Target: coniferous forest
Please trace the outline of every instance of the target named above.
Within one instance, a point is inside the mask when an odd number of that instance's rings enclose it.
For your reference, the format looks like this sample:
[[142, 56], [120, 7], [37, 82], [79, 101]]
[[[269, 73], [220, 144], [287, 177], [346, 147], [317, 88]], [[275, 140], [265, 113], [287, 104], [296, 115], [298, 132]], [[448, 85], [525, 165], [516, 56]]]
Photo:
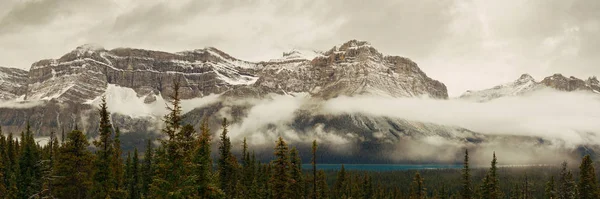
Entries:
[[[125, 154], [121, 147], [119, 128], [111, 125], [109, 112], [104, 98], [99, 108], [99, 136], [90, 143], [86, 134], [76, 128], [60, 136], [53, 132], [49, 142], [44, 145], [37, 144], [29, 125], [19, 136], [0, 133], [0, 198], [16, 199], [37, 198], [96, 198], [100, 199], [115, 198], [137, 199], [144, 198], [270, 198], [275, 199], [292, 198], [296, 199], [339, 198], [395, 198], [422, 199], [426, 198], [497, 199], [503, 198], [526, 199], [532, 198], [587, 199], [600, 198], [600, 190], [594, 164], [590, 155], [584, 156], [578, 169], [572, 169], [565, 163], [556, 166], [504, 168], [499, 166], [495, 152], [489, 169], [470, 168], [468, 150], [464, 155], [464, 166], [462, 170], [452, 169], [409, 171], [366, 171], [346, 170], [343, 165], [340, 170], [317, 170], [319, 143], [313, 140], [311, 169], [303, 169], [299, 151], [280, 137], [273, 145], [274, 159], [269, 162], [259, 162], [245, 140], [241, 143], [232, 143], [228, 135], [228, 121], [223, 118], [221, 132], [212, 132], [206, 118], [197, 130], [190, 124], [183, 124], [178, 84], [175, 83], [168, 114], [164, 118], [163, 137], [158, 140], [147, 140], [147, 148], [141, 155], [137, 149]], [[218, 135], [218, 155], [213, 159], [211, 149], [213, 134]], [[242, 151], [240, 156], [233, 155], [233, 147], [240, 147]]]

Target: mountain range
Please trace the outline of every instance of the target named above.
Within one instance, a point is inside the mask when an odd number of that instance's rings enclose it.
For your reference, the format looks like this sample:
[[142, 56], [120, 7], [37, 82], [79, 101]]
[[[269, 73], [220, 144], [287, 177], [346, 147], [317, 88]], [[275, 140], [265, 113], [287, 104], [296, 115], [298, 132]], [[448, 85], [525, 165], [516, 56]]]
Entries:
[[[234, 141], [246, 137], [255, 145], [270, 144], [278, 135], [297, 143], [298, 147], [308, 149], [308, 142], [313, 139], [332, 144], [323, 146], [325, 151], [331, 151], [326, 161], [333, 162], [363, 161], [382, 162], [421, 162], [434, 161], [430, 158], [416, 157], [389, 157], [411, 145], [436, 146], [442, 151], [449, 145], [436, 145], [435, 139], [451, 140], [460, 145], [475, 147], [498, 141], [505, 143], [529, 143], [535, 146], [547, 144], [548, 140], [539, 137], [491, 135], [461, 127], [390, 117], [356, 113], [330, 114], [323, 110], [323, 102], [340, 97], [374, 96], [384, 98], [404, 98], [448, 100], [447, 87], [441, 82], [430, 78], [411, 60], [405, 57], [384, 55], [365, 41], [351, 40], [328, 50], [303, 52], [296, 50], [284, 53], [281, 58], [258, 62], [243, 61], [213, 47], [174, 53], [140, 49], [120, 48], [109, 50], [93, 45], [83, 45], [57, 59], [41, 60], [32, 64], [29, 71], [12, 68], [0, 67], [0, 124], [5, 132], [20, 132], [29, 122], [39, 137], [76, 128], [83, 129], [92, 139], [96, 134], [98, 126], [97, 106], [102, 96], [106, 96], [114, 123], [123, 133], [125, 148], [142, 145], [147, 138], [155, 138], [160, 135], [161, 119], [165, 113], [174, 80], [180, 82], [186, 122], [198, 126], [202, 118], [209, 116], [215, 135], [220, 128], [220, 119], [224, 117], [230, 120]], [[554, 74], [538, 82], [529, 75], [525, 74], [513, 82], [480, 91], [468, 91], [458, 99], [483, 103], [504, 97], [524, 95], [548, 88], [565, 92], [576, 91], [600, 93], [600, 84], [594, 76], [586, 80]], [[449, 154], [449, 162], [461, 154]]]

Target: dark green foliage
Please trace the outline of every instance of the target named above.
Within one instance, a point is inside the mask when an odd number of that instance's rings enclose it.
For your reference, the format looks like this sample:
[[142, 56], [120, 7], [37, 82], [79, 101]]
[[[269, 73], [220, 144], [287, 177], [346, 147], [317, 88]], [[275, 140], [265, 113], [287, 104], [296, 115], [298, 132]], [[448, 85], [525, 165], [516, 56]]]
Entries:
[[303, 198], [306, 196], [303, 194], [305, 191], [305, 187], [304, 180], [302, 172], [302, 163], [298, 151], [295, 147], [291, 149], [290, 154], [290, 175], [291, 179], [290, 184], [290, 192], [293, 193], [290, 197], [291, 198]]
[[195, 132], [192, 126], [188, 125], [182, 126], [182, 121], [179, 91], [179, 81], [173, 81], [173, 93], [170, 97], [172, 106], [167, 106], [167, 109], [170, 111], [164, 118], [165, 127], [161, 130], [167, 139], [161, 139], [161, 146], [157, 149], [154, 160], [155, 162], [154, 172], [150, 186], [148, 197], [155, 198], [182, 198], [185, 196], [191, 197], [196, 195], [195, 182], [196, 175], [189, 175], [193, 170], [194, 165], [191, 160], [191, 156], [194, 151], [193, 146], [195, 142], [194, 136]]
[[19, 198], [27, 198], [37, 193], [41, 188], [41, 181], [42, 173], [40, 161], [41, 160], [40, 153], [39, 149], [33, 137], [33, 133], [31, 131], [29, 123], [27, 123], [26, 131], [22, 133], [21, 140], [21, 145], [18, 163], [17, 183], [17, 187], [19, 191]]
[[317, 174], [317, 194], [315, 194], [317, 198], [329, 198], [329, 190], [327, 182], [327, 178], [325, 172], [322, 170], [320, 170]]
[[143, 196], [147, 196], [149, 192], [151, 182], [154, 175], [154, 164], [153, 166], [154, 161], [153, 159], [154, 153], [154, 149], [153, 145], [152, 140], [148, 140], [147, 143], [146, 150], [144, 154], [143, 165], [142, 163], [141, 170], [142, 175], [141, 179], [142, 183], [141, 188], [141, 195]]
[[112, 173], [113, 179], [111, 183], [113, 187], [110, 189], [111, 193], [109, 193], [112, 198], [123, 198], [126, 194], [124, 183], [124, 176], [125, 174], [123, 162], [120, 138], [120, 129], [115, 127], [115, 133], [113, 145], [113, 152], [111, 158], [111, 163]]
[[[128, 175], [128, 195], [130, 199], [139, 199], [141, 198], [140, 177], [139, 165], [138, 152], [137, 147], [134, 151], [134, 154], [130, 163], [128, 167], [129, 168]], [[128, 161], [129, 163], [129, 159], [128, 157]]]
[[421, 176], [419, 172], [416, 172], [412, 183], [411, 182], [410, 195], [410, 199], [423, 199], [427, 197], [427, 194], [426, 189], [424, 185], [424, 180]]
[[314, 140], [312, 146], [312, 159], [311, 163], [313, 168], [312, 170], [313, 174], [312, 179], [313, 183], [312, 184], [313, 189], [312, 194], [313, 197], [311, 198], [315, 199], [318, 198], [317, 183], [317, 171], [316, 167], [317, 161], [316, 156], [317, 146], [318, 148], [316, 140]]
[[219, 182], [220, 182], [219, 186], [221, 190], [224, 190], [228, 198], [234, 197], [236, 191], [235, 186], [237, 180], [239, 180], [234, 177], [237, 176], [237, 161], [231, 152], [232, 148], [231, 142], [228, 136], [228, 126], [227, 119], [223, 117], [222, 128], [222, 132], [220, 136], [219, 155], [218, 164]]
[[464, 165], [464, 167], [462, 171], [462, 184], [463, 186], [460, 194], [462, 199], [471, 199], [473, 198], [473, 194], [471, 182], [471, 176], [469, 166], [469, 161], [468, 150], [465, 150]]
[[558, 184], [558, 198], [563, 199], [572, 199], [576, 198], [576, 187], [575, 182], [573, 178], [573, 176], [570, 170], [568, 170], [566, 161], [562, 163], [562, 168], [560, 174]]
[[97, 147], [95, 162], [95, 167], [93, 193], [92, 197], [102, 199], [106, 198], [110, 194], [114, 187], [112, 184], [113, 182], [113, 169], [115, 168], [110, 167], [115, 164], [111, 164], [113, 157], [113, 150], [114, 146], [112, 142], [112, 126], [110, 122], [110, 114], [107, 106], [105, 97], [102, 97], [102, 101], [100, 105], [99, 114], [100, 118], [99, 131], [99, 139], [94, 141], [93, 144]]
[[554, 176], [551, 176], [549, 180], [546, 184], [545, 191], [546, 198], [550, 198], [550, 199], [554, 198], [558, 198], [555, 182]]
[[200, 129], [200, 133], [197, 146], [194, 157], [195, 168], [194, 171], [197, 176], [196, 181], [196, 185], [197, 195], [202, 198], [217, 198], [223, 195], [220, 190], [216, 187], [212, 181], [212, 169], [211, 148], [211, 135], [210, 130], [208, 124], [208, 120], [205, 118], [202, 123]]
[[346, 172], [344, 165], [342, 164], [341, 168], [337, 175], [337, 178], [333, 187], [333, 194], [334, 192], [333, 198], [345, 198], [350, 196], [350, 194], [347, 189], [348, 189], [348, 175]]
[[0, 126], [0, 198], [6, 198], [7, 192], [7, 184], [6, 171], [6, 167], [4, 166], [5, 162], [9, 162], [6, 156], [6, 142]]
[[57, 177], [53, 184], [53, 195], [59, 198], [87, 198], [92, 184], [92, 178], [91, 174], [93, 169], [92, 165], [93, 157], [90, 151], [86, 150], [89, 144], [84, 134], [81, 131], [75, 130], [68, 134], [66, 142], [60, 147], [58, 156], [57, 157], [57, 163], [54, 169], [53, 175]]
[[484, 198], [494, 199], [498, 199], [502, 197], [502, 194], [499, 187], [499, 179], [497, 171], [497, 161], [496, 156], [494, 151], [493, 158], [493, 160], [492, 160], [490, 169], [484, 178], [483, 182], [481, 186], [481, 196]]
[[290, 162], [288, 154], [289, 154], [289, 149], [286, 143], [280, 136], [276, 143], [275, 152], [274, 151], [275, 158], [272, 162], [273, 170], [273, 174], [271, 179], [271, 183], [273, 192], [273, 199], [281, 199], [288, 198], [290, 195], [288, 188], [291, 180], [290, 175]]
[[579, 196], [578, 198], [583, 199], [596, 199], [600, 197], [598, 190], [598, 185], [594, 166], [590, 156], [586, 155], [582, 160], [580, 167], [580, 173], [579, 182], [577, 187]]

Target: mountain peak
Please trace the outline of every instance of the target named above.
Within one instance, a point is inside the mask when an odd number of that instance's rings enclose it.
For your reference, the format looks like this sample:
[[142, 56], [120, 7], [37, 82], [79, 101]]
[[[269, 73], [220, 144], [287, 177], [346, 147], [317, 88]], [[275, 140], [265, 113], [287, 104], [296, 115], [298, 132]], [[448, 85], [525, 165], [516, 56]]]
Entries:
[[97, 44], [86, 44], [79, 46], [74, 50], [80, 52], [97, 51], [105, 50], [104, 47], [101, 46]]
[[363, 41], [353, 40], [344, 43], [340, 46], [335, 46], [323, 54], [327, 57], [334, 57], [335, 60], [345, 60], [347, 57], [352, 59], [349, 60], [356, 60], [352, 58], [368, 57], [379, 57], [379, 58], [383, 57], [381, 53], [379, 53], [376, 49], [371, 46], [369, 42]]
[[535, 81], [535, 79], [530, 75], [526, 73], [524, 74], [522, 74], [516, 82], [520, 82], [522, 83], [526, 82]]
[[352, 48], [370, 47], [371, 47], [371, 44], [369, 42], [365, 41], [359, 41], [354, 39], [347, 42], [346, 42], [340, 46], [339, 50], [341, 51], [345, 51]]

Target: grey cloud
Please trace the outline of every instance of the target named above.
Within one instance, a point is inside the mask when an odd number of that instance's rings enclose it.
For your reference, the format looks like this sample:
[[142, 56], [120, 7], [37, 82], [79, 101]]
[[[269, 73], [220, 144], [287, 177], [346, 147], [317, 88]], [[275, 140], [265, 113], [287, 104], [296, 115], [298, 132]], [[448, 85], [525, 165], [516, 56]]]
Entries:
[[384, 54], [405, 56], [415, 60], [428, 75], [447, 84], [450, 94], [456, 96], [468, 89], [483, 89], [505, 82], [512, 81], [522, 73], [530, 73], [538, 79], [556, 73], [582, 77], [600, 75], [600, 57], [596, 55], [600, 50], [600, 2], [585, 0], [542, 0], [522, 1], [518, 0], [498, 1], [475, 0], [373, 1], [358, 0], [306, 1], [280, 1], [272, 0], [256, 1], [234, 0], [215, 1], [205, 0], [172, 1], [150, 0], [145, 1], [125, 0], [78, 0], [74, 1], [60, 0], [3, 0], [7, 3], [0, 10], [0, 65], [25, 68], [35, 61], [46, 58], [58, 57], [76, 47], [86, 43], [98, 43], [108, 48], [125, 47], [146, 48], [171, 52], [213, 46], [241, 59], [258, 60], [277, 58], [282, 52], [295, 48], [325, 50], [351, 39], [367, 40]]

